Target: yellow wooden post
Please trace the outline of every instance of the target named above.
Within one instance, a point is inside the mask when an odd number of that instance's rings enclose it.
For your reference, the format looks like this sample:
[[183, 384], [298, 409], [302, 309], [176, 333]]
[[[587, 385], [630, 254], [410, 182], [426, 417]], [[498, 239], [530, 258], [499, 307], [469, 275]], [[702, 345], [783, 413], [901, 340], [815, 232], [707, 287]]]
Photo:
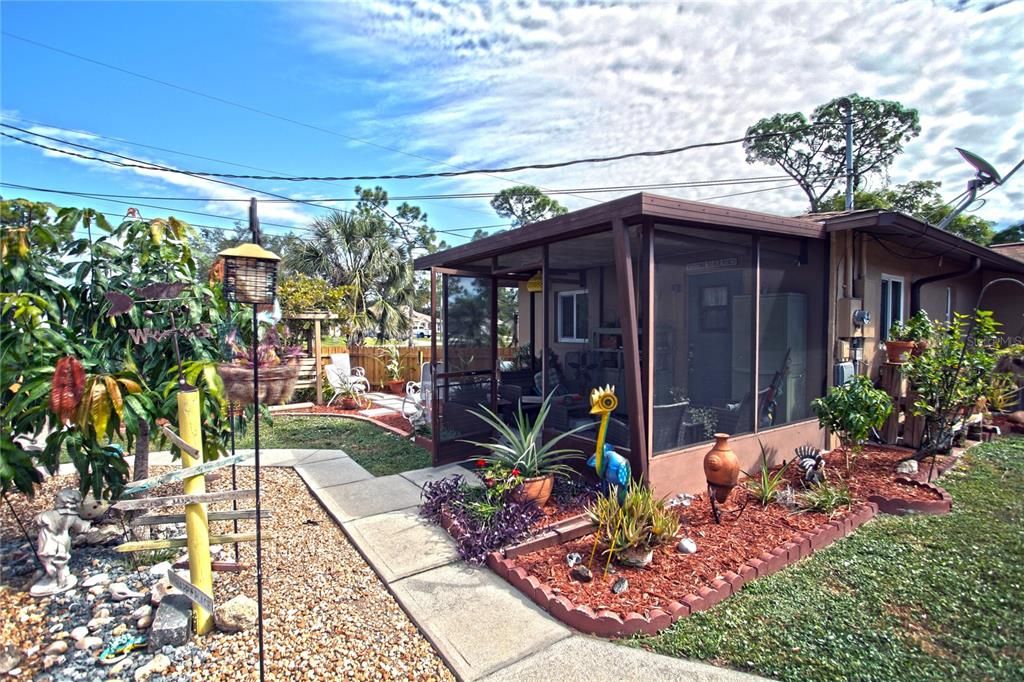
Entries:
[[314, 321], [313, 353], [315, 360], [314, 364], [315, 366], [315, 389], [316, 405], [323, 405], [323, 362], [322, 353], [323, 353], [321, 336], [322, 331], [320, 318]]
[[[185, 506], [186, 531], [190, 576], [190, 581], [196, 588], [213, 597], [212, 575], [207, 508], [205, 503], [192, 503]], [[200, 464], [203, 460], [200, 403], [200, 393], [195, 387], [181, 387], [177, 395], [179, 436], [198, 451], [195, 457], [181, 451], [182, 467], [187, 468]], [[197, 635], [207, 634], [213, 627], [213, 615], [194, 603], [193, 606]], [[184, 479], [183, 486], [185, 495], [205, 494], [205, 478], [200, 475]]]

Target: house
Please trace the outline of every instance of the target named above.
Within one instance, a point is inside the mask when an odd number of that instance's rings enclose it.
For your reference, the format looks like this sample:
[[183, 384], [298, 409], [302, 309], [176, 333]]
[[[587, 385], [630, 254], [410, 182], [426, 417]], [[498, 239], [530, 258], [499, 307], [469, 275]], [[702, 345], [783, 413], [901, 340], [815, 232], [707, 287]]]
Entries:
[[[482, 404], [506, 414], [519, 403], [529, 410], [550, 392], [558, 399], [546, 426], [557, 431], [575, 427], [581, 450], [594, 447], [586, 396], [595, 386], [614, 385], [620, 402], [609, 423], [609, 441], [630, 460], [635, 473], [662, 493], [703, 489], [702, 457], [714, 432], [727, 432], [745, 470], [756, 466], [762, 444], [775, 461], [791, 457], [795, 445], [826, 443], [810, 408], [811, 399], [824, 395], [844, 369], [876, 373], [884, 358], [879, 348], [891, 323], [923, 307], [936, 319], [971, 310], [983, 285], [1001, 277], [1024, 278], [1024, 263], [898, 213], [875, 210], [786, 217], [642, 193], [628, 196], [422, 257], [415, 267], [431, 272], [433, 311], [439, 333], [433, 340], [433, 451], [436, 464], [472, 457], [471, 441], [490, 437], [472, 411]], [[497, 345], [498, 288], [513, 287], [519, 291], [519, 339], [534, 351], [519, 371], [501, 371]], [[981, 307], [995, 310], [1009, 336], [1024, 332], [1024, 299], [1019, 288], [999, 283], [989, 289]]]

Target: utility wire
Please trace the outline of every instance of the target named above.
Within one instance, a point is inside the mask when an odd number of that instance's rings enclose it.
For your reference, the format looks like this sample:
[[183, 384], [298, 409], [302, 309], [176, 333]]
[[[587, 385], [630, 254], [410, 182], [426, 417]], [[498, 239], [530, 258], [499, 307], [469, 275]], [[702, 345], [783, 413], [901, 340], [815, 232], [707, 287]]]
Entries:
[[[603, 163], [636, 158], [649, 158], [675, 154], [697, 149], [724, 146], [757, 139], [792, 135], [808, 127], [788, 132], [761, 134], [711, 142], [698, 143], [665, 149], [623, 153], [609, 156], [591, 157], [558, 162], [525, 164], [500, 168], [490, 168], [411, 174], [348, 176], [292, 176], [218, 173], [198, 170], [160, 169], [199, 177], [303, 182], [308, 181], [353, 181], [415, 179], [443, 177], [457, 177], [476, 174], [488, 174], [536, 169], [547, 169], [562, 168], [585, 164]], [[70, 146], [120, 158], [130, 158], [101, 149], [34, 132], [8, 124], [0, 123], [3, 127]], [[152, 165], [136, 165], [132, 163], [123, 163], [53, 148], [6, 133], [0, 134], [21, 142], [86, 159], [127, 167], [152, 169]]]

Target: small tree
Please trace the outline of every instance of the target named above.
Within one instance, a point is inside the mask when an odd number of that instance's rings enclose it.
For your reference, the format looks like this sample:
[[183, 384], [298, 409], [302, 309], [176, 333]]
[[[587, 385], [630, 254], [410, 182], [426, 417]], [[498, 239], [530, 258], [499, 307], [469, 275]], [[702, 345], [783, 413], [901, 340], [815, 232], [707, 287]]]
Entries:
[[500, 217], [512, 219], [513, 227], [519, 227], [567, 213], [567, 209], [557, 201], [547, 196], [537, 187], [530, 185], [519, 185], [499, 191], [491, 200], [491, 206]]
[[874, 387], [871, 381], [865, 376], [856, 376], [850, 381], [840, 386], [833, 387], [826, 397], [813, 400], [811, 404], [821, 426], [836, 434], [840, 439], [846, 459], [846, 468], [848, 474], [851, 466], [851, 453], [859, 454], [872, 429], [879, 428], [892, 411], [892, 399], [883, 391]]
[[968, 417], [988, 388], [997, 360], [997, 324], [991, 311], [976, 311], [973, 320], [967, 315], [956, 313], [950, 322], [937, 324], [928, 345], [920, 355], [912, 357], [901, 369], [918, 395], [913, 407], [914, 414], [925, 418], [924, 439], [912, 458], [918, 460], [931, 456], [935, 456], [950, 449], [957, 424]]

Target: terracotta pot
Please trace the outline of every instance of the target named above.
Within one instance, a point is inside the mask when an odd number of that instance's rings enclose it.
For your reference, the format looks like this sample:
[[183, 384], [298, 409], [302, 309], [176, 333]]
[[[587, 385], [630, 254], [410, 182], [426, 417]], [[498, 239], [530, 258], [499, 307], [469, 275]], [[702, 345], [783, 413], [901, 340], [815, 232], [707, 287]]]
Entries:
[[629, 548], [619, 552], [616, 558], [621, 565], [638, 568], [643, 568], [649, 565], [653, 559], [653, 549], [637, 548]]
[[388, 391], [394, 395], [400, 396], [404, 395], [406, 382], [401, 379], [397, 380], [389, 381], [386, 384]]
[[708, 483], [715, 488], [717, 501], [724, 501], [733, 487], [737, 485], [740, 470], [739, 461], [729, 445], [729, 435], [721, 433], [714, 434], [715, 444], [706, 454], [703, 461], [705, 476]]
[[542, 506], [546, 505], [550, 497], [552, 491], [554, 479], [554, 475], [550, 474], [548, 475], [524, 479], [520, 487], [513, 493], [512, 498], [517, 502], [524, 503], [522, 502], [534, 501], [538, 506]]
[[352, 410], [359, 409], [361, 406], [359, 402], [356, 398], [347, 397], [343, 397], [340, 402], [342, 409], [348, 410]]
[[928, 348], [928, 341], [924, 340], [915, 342], [914, 347], [912, 351], [912, 356], [919, 356]]
[[887, 362], [893, 364], [905, 364], [917, 345], [914, 341], [904, 341], [886, 340], [885, 345], [887, 358]]

